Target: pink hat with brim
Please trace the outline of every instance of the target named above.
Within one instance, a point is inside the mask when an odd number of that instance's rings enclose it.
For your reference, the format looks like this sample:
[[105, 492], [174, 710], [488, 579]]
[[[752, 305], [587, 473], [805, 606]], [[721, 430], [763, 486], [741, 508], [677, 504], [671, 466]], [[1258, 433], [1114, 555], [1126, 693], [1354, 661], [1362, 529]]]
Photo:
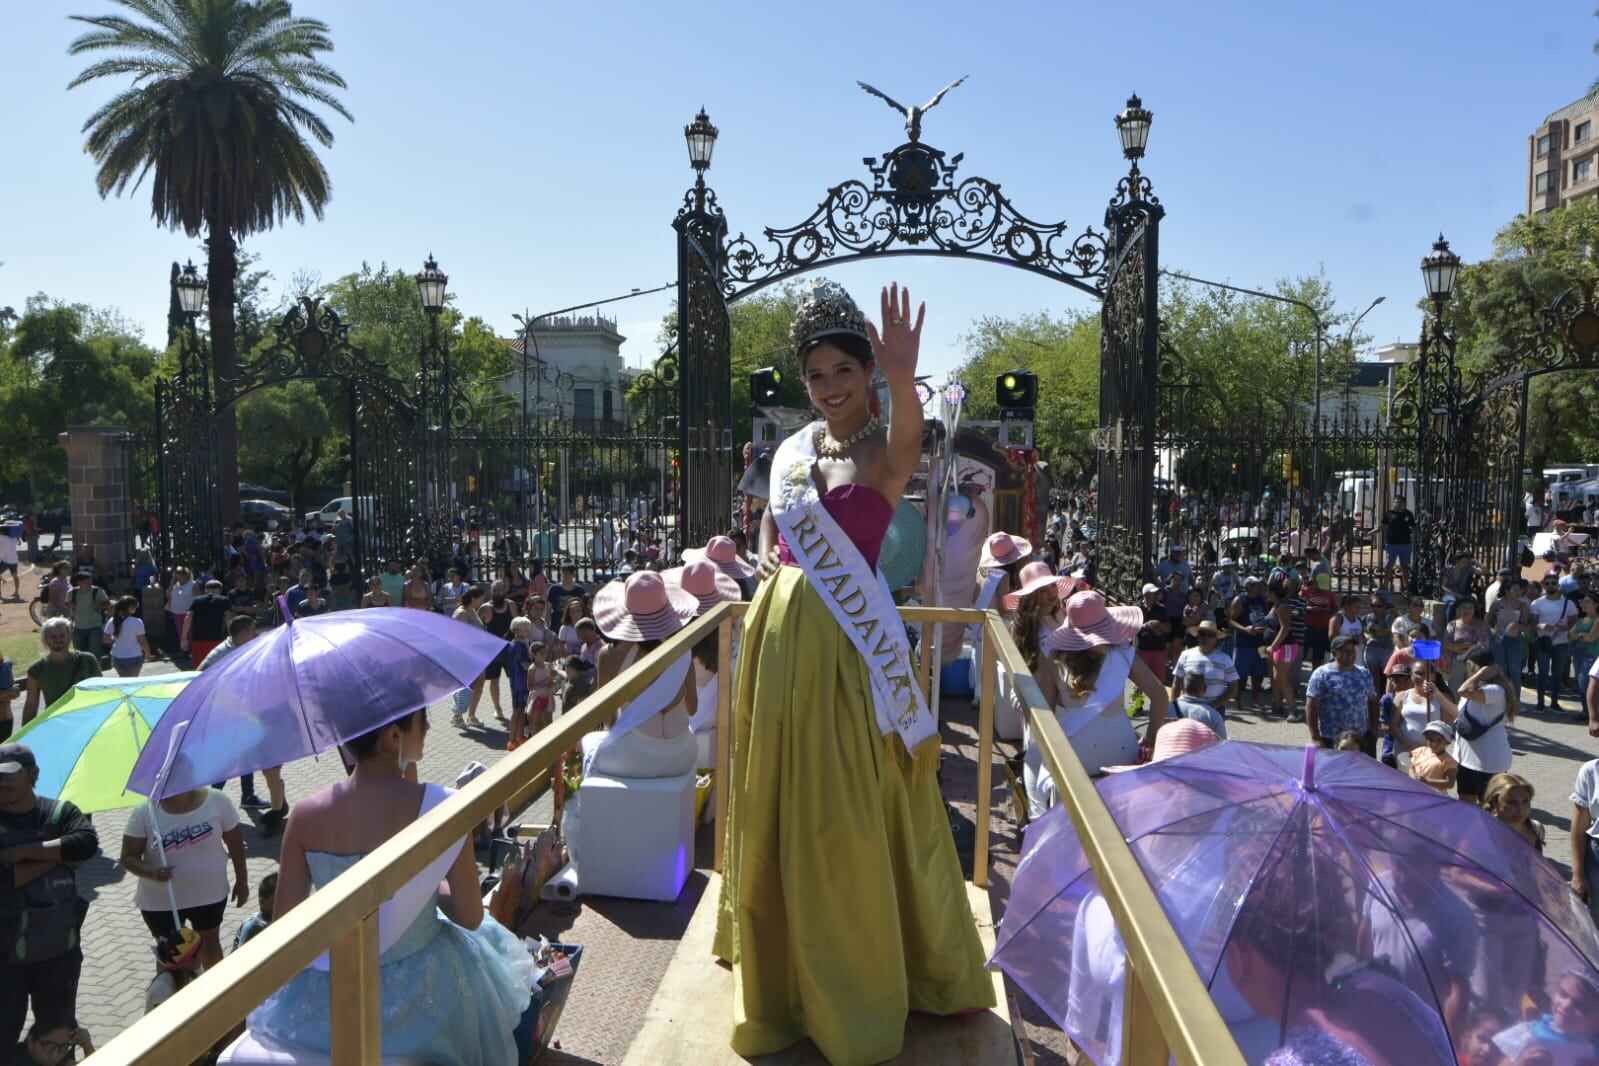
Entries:
[[697, 614], [702, 614], [722, 602], [737, 601], [743, 597], [736, 581], [707, 559], [701, 559], [677, 568], [663, 572], [662, 576], [668, 585], [682, 590], [694, 596], [698, 603]]
[[1099, 592], [1085, 591], [1071, 597], [1067, 604], [1065, 624], [1043, 637], [1042, 646], [1047, 651], [1079, 651], [1107, 645], [1131, 645], [1143, 624], [1143, 608], [1128, 606], [1108, 607]]
[[650, 570], [631, 574], [625, 581], [615, 580], [602, 587], [593, 598], [593, 617], [600, 631], [611, 640], [630, 641], [660, 640], [672, 636], [699, 612], [699, 601], [691, 594], [666, 582], [660, 574]]
[[1056, 587], [1059, 597], [1064, 600], [1080, 586], [1076, 579], [1068, 576], [1057, 576], [1044, 561], [1036, 561], [1024, 567], [1019, 575], [1020, 587], [1003, 598], [1003, 607], [1010, 612], [1016, 610], [1022, 598], [1046, 587], [1053, 583]]
[[685, 549], [681, 554], [686, 564], [707, 559], [730, 578], [739, 579], [752, 577], [756, 571], [755, 567], [740, 557], [736, 545], [730, 538], [723, 536], [712, 537], [704, 549]]
[[983, 546], [979, 569], [986, 569], [1007, 566], [1032, 554], [1033, 546], [1029, 541], [1004, 532], [996, 532], [988, 537]]
[[1107, 766], [1103, 768], [1105, 773], [1118, 773], [1137, 769], [1196, 751], [1202, 750], [1221, 742], [1220, 736], [1202, 722], [1191, 719], [1176, 719], [1163, 724], [1157, 732], [1150, 762], [1146, 764]]

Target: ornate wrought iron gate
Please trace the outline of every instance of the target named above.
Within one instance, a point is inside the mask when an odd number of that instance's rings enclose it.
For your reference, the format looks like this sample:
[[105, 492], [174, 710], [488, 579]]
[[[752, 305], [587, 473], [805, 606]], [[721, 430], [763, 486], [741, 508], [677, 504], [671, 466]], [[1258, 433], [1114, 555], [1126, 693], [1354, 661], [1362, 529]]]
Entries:
[[[1065, 222], [1039, 223], [1017, 210], [995, 181], [957, 174], [962, 159], [922, 143], [919, 117], [904, 144], [865, 162], [868, 174], [833, 185], [813, 213], [795, 225], [729, 238], [724, 214], [704, 180], [710, 151], [696, 161], [697, 177], [673, 223], [678, 235], [679, 287], [677, 329], [681, 373], [683, 524], [688, 545], [729, 527], [734, 483], [728, 304], [773, 284], [826, 265], [896, 255], [935, 255], [995, 263], [1028, 270], [1105, 299], [1123, 336], [1109, 362], [1117, 362], [1128, 345], [1135, 349], [1112, 403], [1150, 404], [1155, 326], [1154, 279], [1158, 270], [1155, 230], [1161, 210], [1134, 164], [1107, 216], [1113, 239], [1090, 227], [1074, 234]], [[1134, 417], [1128, 431], [1127, 468], [1115, 476], [1127, 499], [1113, 493], [1117, 513], [1130, 534], [1124, 549], [1147, 559], [1149, 517], [1135, 520], [1147, 459], [1151, 419]], [[703, 113], [689, 132], [716, 136]], [[1135, 110], [1148, 130], [1148, 117], [1134, 97], [1118, 126]], [[1109, 296], [1113, 263], [1125, 289]]]
[[1135, 163], [1107, 210], [1105, 221], [1110, 234], [1109, 256], [1104, 275], [1101, 332], [1100, 427], [1098, 449], [1097, 543], [1100, 551], [1099, 581], [1110, 593], [1128, 603], [1137, 602], [1139, 588], [1151, 571], [1154, 460], [1158, 443], [1156, 407], [1158, 312], [1158, 229], [1163, 210]]
[[304, 298], [275, 325], [275, 341], [269, 348], [239, 364], [237, 376], [213, 399], [209, 371], [189, 337], [175, 378], [157, 383], [157, 443], [160, 449], [160, 507], [162, 520], [158, 543], [162, 567], [212, 565], [220, 554], [224, 529], [217, 480], [216, 415], [257, 389], [299, 380], [330, 380], [344, 384], [349, 432], [356, 565], [363, 573], [374, 569], [378, 558], [392, 553], [409, 560], [428, 550], [417, 524], [419, 418], [404, 383], [349, 342], [349, 331], [335, 311], [314, 298]]

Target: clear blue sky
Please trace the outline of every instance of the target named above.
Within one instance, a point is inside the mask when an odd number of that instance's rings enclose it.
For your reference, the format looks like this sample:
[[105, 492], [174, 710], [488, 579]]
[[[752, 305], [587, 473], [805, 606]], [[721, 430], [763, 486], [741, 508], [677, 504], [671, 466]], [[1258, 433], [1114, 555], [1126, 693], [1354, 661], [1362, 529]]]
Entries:
[[[1281, 276], [1325, 270], [1343, 311], [1388, 297], [1365, 323], [1379, 343], [1417, 334], [1418, 261], [1441, 228], [1467, 259], [1488, 255], [1494, 230], [1524, 207], [1526, 137], [1545, 115], [1582, 94], [1599, 70], [1593, 0], [1303, 3], [883, 3], [571, 3], [300, 0], [297, 11], [329, 22], [355, 123], [335, 122], [337, 143], [325, 156], [335, 192], [324, 222], [283, 228], [247, 241], [283, 290], [297, 270], [332, 278], [380, 260], [415, 270], [430, 250], [449, 274], [460, 308], [511, 334], [514, 312], [552, 309], [670, 281], [675, 269], [671, 220], [691, 179], [680, 128], [702, 104], [722, 131], [710, 176], [734, 232], [800, 221], [834, 183], [864, 174], [860, 161], [903, 140], [900, 120], [853, 84], [863, 78], [902, 100], [923, 100], [956, 75], [971, 75], [924, 123], [925, 142], [966, 156], [962, 171], [999, 181], [1021, 210], [1034, 218], [1097, 225], [1122, 168], [1111, 118], [1136, 90], [1156, 116], [1145, 168], [1168, 210], [1161, 247], [1167, 266], [1258, 288]], [[168, 262], [200, 255], [197, 243], [153, 226], [146, 190], [102, 202], [78, 127], [112, 87], [64, 88], [80, 66], [65, 50], [80, 28], [65, 13], [110, 11], [108, 0], [12, 0], [0, 6], [0, 85], [6, 145], [0, 179], [0, 306], [36, 293], [119, 308], [157, 341], [164, 326]], [[960, 360], [959, 336], [976, 316], [1089, 306], [1075, 291], [1020, 271], [946, 260], [897, 258], [831, 272], [864, 296], [896, 278], [930, 304], [923, 368], [942, 373]], [[630, 364], [653, 354], [655, 329], [669, 294], [617, 304]]]

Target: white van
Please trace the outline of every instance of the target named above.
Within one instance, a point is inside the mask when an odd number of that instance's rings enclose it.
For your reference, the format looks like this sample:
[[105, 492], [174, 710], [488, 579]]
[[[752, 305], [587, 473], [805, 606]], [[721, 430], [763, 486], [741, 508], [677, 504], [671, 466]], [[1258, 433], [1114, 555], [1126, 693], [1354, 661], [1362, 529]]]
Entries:
[[[339, 511], [344, 509], [354, 520], [355, 516], [354, 497], [338, 497], [325, 504], [321, 509], [304, 513], [304, 523], [312, 527], [329, 528], [337, 521]], [[372, 497], [361, 497], [361, 509], [370, 511], [372, 507]]]

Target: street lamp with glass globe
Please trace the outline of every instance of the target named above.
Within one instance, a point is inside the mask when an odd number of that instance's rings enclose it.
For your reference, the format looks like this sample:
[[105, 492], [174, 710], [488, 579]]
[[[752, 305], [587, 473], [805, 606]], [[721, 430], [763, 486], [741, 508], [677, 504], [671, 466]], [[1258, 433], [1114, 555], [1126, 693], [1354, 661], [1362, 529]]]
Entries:
[[415, 277], [424, 309], [430, 315], [435, 316], [441, 312], [444, 306], [448, 277], [439, 268], [435, 260], [430, 254], [421, 270]]
[[207, 285], [206, 280], [198, 276], [195, 265], [189, 260], [174, 283], [182, 313], [192, 322], [201, 310]]
[[1115, 119], [1122, 146], [1124, 157], [1136, 165], [1136, 161], [1144, 155], [1153, 118], [1152, 113], [1143, 106], [1139, 96], [1135, 93], [1129, 97], [1126, 108]]
[[1451, 250], [1441, 232], [1430, 253], [1420, 262], [1427, 293], [1439, 310], [1449, 301], [1461, 266], [1461, 258]]
[[719, 131], [709, 120], [707, 112], [702, 107], [692, 122], [683, 128], [692, 167], [701, 174], [710, 167], [715, 144]]

